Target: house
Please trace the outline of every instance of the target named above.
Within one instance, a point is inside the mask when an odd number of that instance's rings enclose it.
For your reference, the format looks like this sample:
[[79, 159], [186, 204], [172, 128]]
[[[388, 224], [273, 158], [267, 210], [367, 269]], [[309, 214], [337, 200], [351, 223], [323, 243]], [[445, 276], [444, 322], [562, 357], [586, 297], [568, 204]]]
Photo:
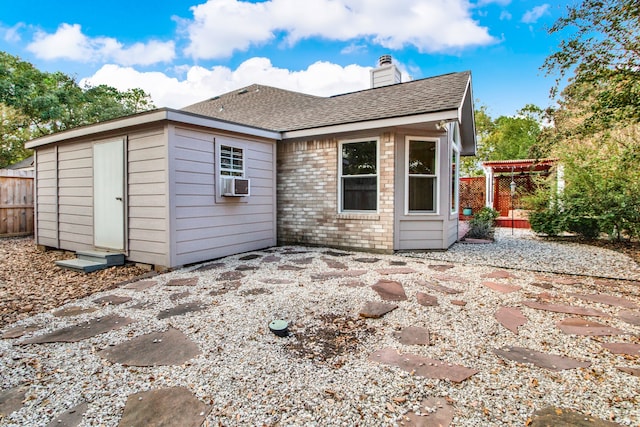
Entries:
[[398, 68], [385, 56], [371, 73], [372, 89], [330, 97], [319, 97], [256, 84], [177, 110], [165, 108], [49, 135], [26, 144], [36, 152], [36, 244], [73, 251], [99, 249], [124, 253], [128, 260], [165, 267], [174, 267], [280, 244], [301, 244], [386, 252], [413, 249], [446, 249], [458, 239], [458, 156], [475, 154], [475, 135], [470, 72], [459, 72], [400, 84]]

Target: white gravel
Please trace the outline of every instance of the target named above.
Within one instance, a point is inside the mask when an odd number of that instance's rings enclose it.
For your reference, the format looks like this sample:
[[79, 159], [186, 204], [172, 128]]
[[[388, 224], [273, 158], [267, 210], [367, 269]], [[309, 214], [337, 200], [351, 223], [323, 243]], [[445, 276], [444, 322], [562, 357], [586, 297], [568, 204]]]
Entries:
[[[93, 306], [92, 300], [105, 295], [131, 296], [133, 301], [72, 318], [57, 318], [48, 312], [20, 321], [17, 325], [41, 325], [41, 330], [17, 339], [0, 340], [0, 390], [26, 384], [28, 391], [23, 408], [0, 420], [2, 426], [45, 426], [54, 416], [84, 401], [90, 402], [82, 426], [117, 426], [129, 394], [162, 387], [185, 386], [204, 402], [213, 406], [205, 425], [242, 426], [373, 426], [398, 424], [407, 412], [417, 409], [420, 402], [430, 396], [445, 398], [454, 405], [454, 426], [524, 425], [535, 411], [553, 405], [631, 426], [640, 424], [640, 378], [619, 371], [616, 366], [639, 367], [639, 356], [614, 355], [600, 346], [601, 342], [639, 343], [640, 329], [614, 317], [622, 308], [580, 300], [567, 294], [602, 291], [640, 304], [639, 285], [626, 281], [613, 281], [606, 285], [592, 277], [582, 276], [578, 285], [556, 285], [547, 291], [532, 284], [542, 281], [537, 271], [565, 271], [575, 265], [579, 274], [611, 277], [638, 278], [638, 267], [629, 259], [602, 249], [573, 245], [549, 244], [530, 238], [518, 240], [499, 235], [490, 253], [500, 255], [504, 267], [515, 268], [516, 279], [485, 279], [480, 276], [496, 270], [481, 255], [490, 245], [455, 245], [449, 252], [413, 254], [418, 257], [353, 253], [343, 257], [331, 257], [319, 248], [283, 247], [255, 254], [278, 256], [279, 262], [240, 261], [241, 255], [226, 257], [222, 268], [194, 273], [195, 266], [157, 276], [158, 285], [142, 291], [120, 288], [78, 301], [72, 305]], [[382, 278], [402, 282], [409, 300], [398, 302], [399, 308], [382, 318], [363, 321], [353, 334], [357, 342], [349, 351], [324, 360], [303, 358], [288, 347], [303, 339], [308, 350], [314, 337], [320, 347], [323, 336], [315, 333], [329, 326], [322, 321], [322, 315], [336, 315], [356, 319], [363, 303], [380, 299], [370, 287]], [[203, 353], [181, 366], [127, 367], [110, 363], [97, 355], [98, 350], [146, 333], [160, 331], [174, 326], [198, 344]], [[549, 292], [557, 303], [596, 308], [613, 316], [593, 320], [625, 330], [629, 335], [610, 337], [567, 336], [554, 326], [556, 321], [572, 316], [532, 309], [521, 305], [541, 292]], [[476, 369], [480, 372], [460, 384], [415, 376], [394, 367], [367, 361], [370, 353], [386, 347]], [[76, 343], [16, 345], [25, 339], [106, 314], [124, 315], [136, 321], [123, 328]], [[592, 362], [590, 367], [556, 372], [502, 360], [492, 350], [506, 346], [518, 346]], [[405, 325], [429, 328], [433, 346], [405, 346], [396, 341], [391, 334]], [[528, 319], [517, 336], [500, 325], [493, 314], [501, 306], [519, 307]], [[245, 271], [239, 288], [215, 297], [208, 293], [220, 287], [219, 275], [242, 265], [259, 267], [253, 271]], [[324, 259], [345, 263], [351, 269], [367, 269], [365, 276], [313, 281], [314, 274], [331, 271]], [[160, 311], [188, 301], [203, 301], [208, 309], [162, 320], [155, 318]], [[291, 323], [292, 336], [279, 339], [268, 330], [269, 321], [282, 317]], [[384, 276], [375, 271], [403, 261], [416, 273]], [[429, 280], [465, 291], [455, 295], [441, 294], [418, 284]], [[523, 287], [520, 291], [503, 295], [481, 284], [487, 280]], [[165, 287], [170, 278], [200, 277], [196, 287]], [[418, 290], [438, 297], [439, 306], [423, 307], [415, 301]], [[299, 271], [281, 271], [277, 267], [309, 256], [313, 259]], [[454, 267], [444, 273], [429, 269], [428, 265], [454, 261]], [[178, 302], [170, 301], [169, 295], [187, 290], [191, 294]], [[288, 284], [264, 284], [263, 279], [290, 279]], [[273, 293], [252, 295], [247, 290], [267, 288]], [[370, 265], [354, 259], [378, 257], [379, 261]], [[131, 308], [140, 302], [153, 304], [145, 309]], [[362, 281], [366, 286], [350, 287], [344, 283]], [[467, 306], [452, 305], [451, 300], [464, 300]], [[456, 276], [461, 282], [447, 282], [445, 276]]]

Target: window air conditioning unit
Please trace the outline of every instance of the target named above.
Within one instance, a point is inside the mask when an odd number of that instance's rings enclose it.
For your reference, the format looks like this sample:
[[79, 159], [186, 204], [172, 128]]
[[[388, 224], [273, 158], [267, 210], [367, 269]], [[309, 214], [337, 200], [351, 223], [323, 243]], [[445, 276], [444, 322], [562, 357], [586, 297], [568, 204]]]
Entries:
[[222, 177], [222, 195], [226, 197], [235, 197], [250, 196], [250, 180], [245, 178], [235, 177]]

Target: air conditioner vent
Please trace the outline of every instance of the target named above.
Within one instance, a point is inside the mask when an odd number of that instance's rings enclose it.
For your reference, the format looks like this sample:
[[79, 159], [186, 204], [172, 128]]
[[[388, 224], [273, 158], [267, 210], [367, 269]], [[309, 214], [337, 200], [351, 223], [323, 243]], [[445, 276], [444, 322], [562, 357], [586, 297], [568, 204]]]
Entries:
[[241, 197], [250, 195], [250, 180], [245, 178], [235, 177], [222, 177], [222, 195], [226, 197]]

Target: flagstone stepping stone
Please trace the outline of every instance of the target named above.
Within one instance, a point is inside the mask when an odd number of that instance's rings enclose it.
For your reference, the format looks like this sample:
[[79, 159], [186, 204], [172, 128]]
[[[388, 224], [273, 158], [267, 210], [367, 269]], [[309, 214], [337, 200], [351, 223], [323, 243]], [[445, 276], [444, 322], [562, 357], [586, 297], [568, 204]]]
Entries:
[[311, 264], [313, 262], [314, 258], [312, 257], [304, 257], [306, 258], [302, 258], [291, 260], [291, 262], [296, 264], [303, 265]]
[[554, 287], [551, 283], [543, 282], [533, 282], [529, 284], [546, 290], [553, 289]]
[[192, 294], [188, 291], [185, 291], [183, 292], [171, 294], [169, 297], [169, 300], [173, 302], [178, 300], [183, 299], [191, 295]]
[[401, 283], [394, 281], [381, 279], [375, 284], [370, 287], [377, 292], [382, 299], [386, 301], [402, 301], [407, 300], [407, 296]]
[[421, 327], [410, 326], [403, 328], [399, 331], [394, 332], [393, 335], [401, 344], [408, 345], [430, 345], [430, 335], [428, 329]]
[[443, 398], [434, 397], [430, 397], [425, 399], [420, 403], [418, 412], [409, 412], [403, 416], [398, 425], [402, 427], [446, 427], [452, 424], [454, 416], [454, 409], [452, 405], [447, 403]]
[[481, 283], [483, 284], [483, 285], [490, 288], [491, 289], [501, 293], [510, 293], [518, 291], [522, 289], [522, 287], [521, 286], [501, 284], [496, 282], [486, 281]]
[[556, 326], [566, 334], [586, 336], [605, 336], [626, 334], [626, 332], [616, 328], [579, 318], [569, 318], [556, 322]]
[[27, 326], [20, 326], [14, 327], [9, 329], [4, 332], [1, 338], [4, 339], [11, 339], [18, 338], [30, 332], [36, 331], [40, 329], [40, 326], [32, 325]]
[[416, 295], [417, 303], [423, 306], [435, 306], [439, 305], [437, 299], [437, 297], [421, 292], [417, 292]]
[[553, 304], [543, 303], [535, 301], [524, 301], [523, 304], [530, 308], [554, 312], [569, 314], [582, 315], [586, 316], [609, 317], [609, 315], [599, 310], [577, 306], [566, 305], [560, 304]]
[[452, 305], [461, 306], [463, 307], [467, 305], [467, 302], [462, 300], [452, 300], [450, 301]]
[[615, 354], [622, 354], [633, 355], [637, 356], [640, 355], [640, 344], [634, 343], [602, 343], [601, 345], [608, 350]]
[[268, 279], [263, 279], [259, 281], [262, 283], [269, 284], [273, 284], [277, 285], [282, 284], [293, 284], [297, 282], [295, 280], [280, 278], [266, 278]]
[[495, 271], [481, 275], [482, 278], [506, 279], [512, 278], [516, 278], [517, 277], [513, 274], [509, 272], [502, 270], [495, 270]]
[[590, 362], [585, 362], [575, 359], [567, 357], [545, 353], [521, 347], [505, 347], [501, 349], [493, 349], [494, 353], [502, 358], [520, 363], [525, 363], [532, 364], [538, 367], [556, 371], [586, 367], [591, 366]]
[[170, 388], [159, 389], [133, 394], [127, 397], [123, 415], [119, 425], [123, 427], [136, 426], [188, 427], [200, 427], [213, 407], [202, 402], [192, 393], [184, 387], [174, 387]]
[[380, 261], [380, 259], [378, 258], [355, 258], [354, 261], [362, 263], [375, 263]]
[[326, 263], [329, 268], [337, 269], [346, 270], [348, 269], [347, 265], [341, 262], [336, 261], [328, 258], [322, 258], [322, 260]]
[[385, 303], [379, 302], [370, 302], [372, 301], [366, 303], [359, 313], [360, 316], [366, 318], [372, 318], [377, 319], [398, 308], [398, 306], [394, 304]]
[[0, 390], [0, 420], [5, 417], [18, 410], [22, 408], [24, 398], [29, 387], [22, 385], [4, 390]]
[[280, 265], [278, 266], [278, 270], [287, 271], [297, 271], [306, 270], [304, 269], [306, 268], [297, 266], [286, 264], [284, 265]]
[[183, 315], [192, 312], [203, 311], [206, 307], [203, 303], [199, 302], [189, 302], [181, 304], [169, 309], [161, 311], [158, 315], [157, 318], [161, 320], [164, 319], [175, 316]]
[[145, 290], [156, 285], [157, 285], [158, 282], [154, 280], [143, 280], [134, 282], [128, 284], [123, 287], [125, 289], [130, 289], [134, 290], [139, 291]]
[[221, 268], [225, 266], [225, 264], [221, 262], [216, 262], [218, 263], [215, 263], [204, 265], [193, 270], [193, 272], [202, 272], [211, 270]]
[[407, 263], [405, 261], [401, 261], [393, 260], [389, 262], [389, 265], [394, 266], [405, 266]]
[[354, 288], [363, 287], [367, 285], [365, 282], [356, 280], [350, 280], [340, 283], [340, 285]]
[[438, 274], [433, 276], [433, 278], [441, 281], [448, 282], [453, 282], [457, 283], [464, 284], [468, 283], [468, 280], [456, 275], [440, 274]]
[[65, 412], [55, 416], [51, 422], [46, 427], [75, 427], [79, 425], [82, 421], [84, 414], [88, 408], [88, 404], [84, 402], [76, 406]]
[[171, 287], [180, 286], [195, 286], [198, 282], [199, 278], [197, 277], [191, 277], [189, 278], [178, 278], [169, 280], [169, 282], [165, 285], [168, 286], [173, 286]]
[[274, 293], [270, 290], [265, 288], [251, 288], [253, 289], [248, 289], [241, 292], [241, 295], [245, 296], [249, 296], [249, 295], [253, 296], [260, 295], [270, 294]]
[[265, 256], [261, 261], [263, 263], [275, 263], [280, 261], [281, 259], [281, 258], [275, 255], [267, 255], [269, 256]]
[[640, 308], [637, 304], [624, 298], [610, 295], [602, 294], [592, 294], [588, 295], [575, 293], [570, 293], [567, 295], [571, 296], [588, 301], [600, 303], [630, 309], [635, 309]]
[[103, 305], [119, 305], [123, 304], [132, 300], [132, 298], [123, 296], [113, 295], [106, 295], [108, 296], [100, 297], [92, 301], [96, 304]]
[[371, 354], [368, 359], [374, 362], [395, 366], [414, 375], [424, 377], [435, 379], [449, 380], [456, 383], [460, 383], [477, 373], [479, 371], [462, 366], [408, 353], [402, 354], [395, 349], [391, 348], [384, 348]]
[[563, 285], [570, 285], [568, 286], [582, 284], [582, 280], [576, 278], [564, 277], [545, 277], [543, 276], [539, 278], [539, 280], [548, 281], [556, 284]]
[[368, 270], [348, 270], [346, 271], [324, 272], [319, 274], [311, 275], [311, 280], [325, 280], [339, 278], [353, 277], [357, 277], [366, 274]]
[[592, 417], [570, 409], [553, 407], [548, 407], [535, 412], [531, 418], [531, 423], [526, 425], [530, 427], [547, 427], [551, 426], [556, 427], [607, 427], [620, 426], [619, 424]]
[[170, 328], [164, 332], [158, 332], [142, 335], [112, 347], [109, 347], [98, 352], [100, 356], [114, 363], [118, 363], [127, 366], [139, 366], [141, 367], [175, 365], [179, 365], [199, 355], [201, 352], [197, 345], [192, 341], [182, 332], [174, 328]]
[[422, 286], [426, 287], [432, 290], [446, 294], [450, 294], [451, 295], [456, 294], [463, 293], [463, 291], [435, 283], [430, 282], [418, 281], [417, 283]]
[[618, 318], [629, 324], [637, 326], [640, 326], [640, 313], [639, 311], [627, 310], [623, 310], [618, 313]]
[[220, 281], [232, 281], [239, 280], [245, 277], [245, 276], [242, 272], [238, 271], [228, 271], [221, 274], [220, 274], [217, 280]]
[[433, 265], [428, 265], [428, 268], [440, 272], [444, 272], [452, 268], [454, 268], [454, 265], [446, 264], [435, 264]]
[[53, 316], [58, 317], [68, 317], [77, 316], [82, 314], [91, 313], [97, 311], [98, 309], [94, 307], [88, 308], [77, 306], [72, 306], [65, 308], [52, 312]]
[[332, 250], [328, 250], [328, 251], [321, 252], [325, 255], [327, 255], [335, 257], [342, 257], [350, 255], [349, 253], [333, 251]]
[[374, 270], [378, 273], [382, 275], [406, 274], [416, 273], [416, 270], [413, 269], [408, 267], [398, 267], [396, 268], [390, 268], [380, 269]]
[[242, 261], [247, 261], [257, 259], [262, 257], [262, 255], [256, 254], [247, 254], [249, 255], [245, 255], [239, 258], [238, 259]]
[[236, 271], [255, 271], [259, 269], [259, 267], [255, 266], [243, 265], [241, 265], [235, 268]]
[[118, 329], [134, 322], [132, 319], [115, 315], [110, 315], [60, 329], [51, 333], [31, 338], [20, 343], [20, 345], [31, 344], [37, 344], [61, 342], [77, 342], [109, 331]]
[[209, 295], [214, 296], [224, 295], [225, 294], [229, 292], [237, 289], [241, 286], [241, 282], [239, 281], [228, 281], [219, 286], [215, 289], [209, 292]]
[[154, 303], [147, 301], [148, 302], [143, 302], [130, 306], [130, 308], [134, 309], [138, 309], [147, 310], [152, 308], [156, 305]]
[[512, 307], [501, 307], [495, 312], [494, 316], [499, 323], [503, 326], [517, 335], [519, 327], [527, 323], [527, 318], [523, 314], [520, 309]]
[[628, 373], [629, 374], [633, 376], [640, 377], [640, 368], [635, 368], [618, 366], [616, 368], [622, 372]]

